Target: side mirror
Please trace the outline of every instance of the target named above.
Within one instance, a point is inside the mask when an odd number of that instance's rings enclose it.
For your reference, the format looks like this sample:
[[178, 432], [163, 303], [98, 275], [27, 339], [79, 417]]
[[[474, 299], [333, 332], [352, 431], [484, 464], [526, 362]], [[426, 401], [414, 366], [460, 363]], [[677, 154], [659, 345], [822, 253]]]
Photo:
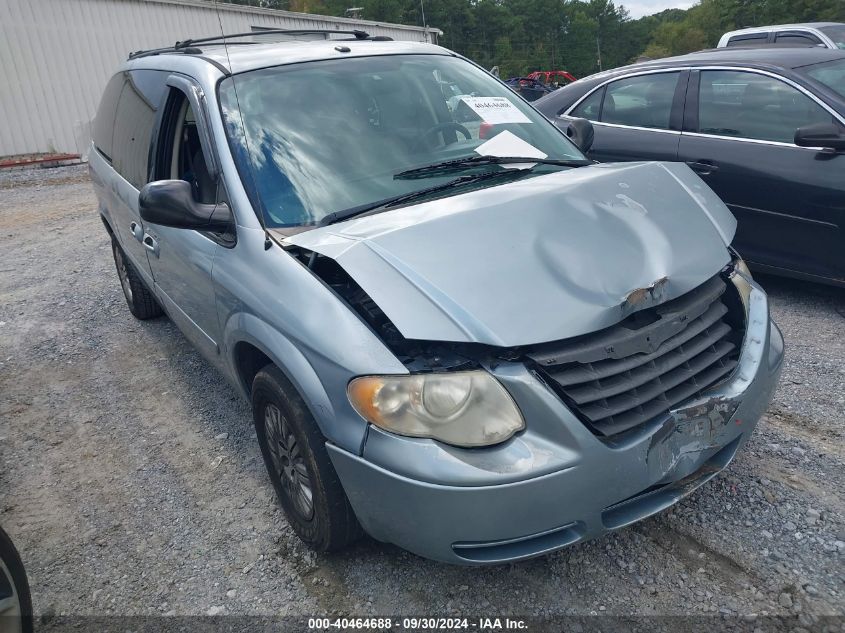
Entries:
[[794, 140], [795, 144], [802, 147], [819, 147], [836, 151], [840, 151], [845, 150], [845, 132], [838, 126], [832, 123], [818, 123], [799, 128], [795, 131]]
[[219, 232], [229, 229], [233, 218], [230, 210], [225, 203], [209, 204], [198, 203], [194, 200], [190, 183], [183, 180], [162, 180], [149, 183], [142, 188], [139, 195], [139, 209], [141, 217], [144, 221], [162, 226]]
[[594, 127], [588, 119], [566, 116], [559, 116], [554, 119], [555, 125], [586, 155], [591, 148], [594, 138]]

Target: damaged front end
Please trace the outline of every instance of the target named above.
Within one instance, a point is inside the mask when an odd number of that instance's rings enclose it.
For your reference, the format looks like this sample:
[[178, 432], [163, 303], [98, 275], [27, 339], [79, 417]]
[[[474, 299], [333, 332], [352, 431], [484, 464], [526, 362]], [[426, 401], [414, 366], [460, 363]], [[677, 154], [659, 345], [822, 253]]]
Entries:
[[[748, 437], [770, 401], [783, 358], [783, 339], [769, 316], [766, 296], [728, 245], [735, 226], [723, 216], [727, 211], [679, 167], [652, 165], [577, 172], [564, 209], [580, 232], [570, 233], [555, 212], [550, 188], [538, 177], [517, 197], [537, 204], [521, 209], [524, 226], [494, 211], [508, 202], [486, 190], [442, 202], [353, 221], [352, 226], [324, 227], [280, 242], [375, 332], [407, 370], [407, 376], [364, 376], [365, 396], [348, 390], [353, 407], [371, 424], [359, 455], [327, 445], [360, 522], [371, 535], [431, 558], [465, 564], [504, 562], [535, 556], [627, 525], [668, 507], [725, 468]], [[495, 382], [507, 396], [492, 388], [497, 403], [472, 421], [483, 433], [454, 436], [437, 429], [458, 418], [471, 382], [482, 375], [485, 389]], [[446, 406], [440, 420], [420, 425], [383, 421], [385, 412], [425, 407], [427, 376], [453, 379], [467, 388], [442, 388], [435, 408]], [[684, 195], [667, 195], [642, 204], [648, 182], [634, 186], [636, 173], [678, 186]], [[604, 237], [603, 247], [581, 243], [592, 222], [623, 228]], [[598, 192], [592, 179], [610, 175], [623, 191]], [[434, 234], [453, 237], [448, 246], [424, 238]], [[374, 398], [382, 387], [403, 399]], [[708, 212], [690, 211], [691, 199]], [[628, 248], [629, 258], [608, 251]]]
[[331, 448], [332, 459], [345, 481], [355, 512], [370, 535], [434, 559], [472, 565], [509, 562], [543, 554], [633, 524], [670, 506], [724, 470], [750, 435], [772, 397], [783, 359], [783, 338], [770, 320], [765, 292], [745, 275], [738, 260], [689, 294], [630, 315], [616, 325], [582, 337], [541, 345], [508, 347], [392, 340], [410, 370], [434, 372], [482, 366], [508, 390], [525, 418], [525, 428], [505, 442], [482, 448], [461, 448], [423, 438], [404, 437], [372, 428], [360, 458]]

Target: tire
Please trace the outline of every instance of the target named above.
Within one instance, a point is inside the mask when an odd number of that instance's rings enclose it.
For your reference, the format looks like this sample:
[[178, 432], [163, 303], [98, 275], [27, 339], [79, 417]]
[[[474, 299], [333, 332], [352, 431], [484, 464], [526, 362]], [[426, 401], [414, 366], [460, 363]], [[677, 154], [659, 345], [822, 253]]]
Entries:
[[112, 250], [116, 268], [123, 292], [130, 311], [138, 320], [145, 320], [155, 318], [160, 316], [164, 313], [154, 296], [137, 273], [114, 236], [112, 236]]
[[281, 505], [292, 528], [309, 547], [320, 552], [336, 551], [344, 548], [359, 538], [363, 533], [326, 450], [324, 438], [304, 401], [290, 382], [276, 366], [268, 365], [258, 372], [252, 384], [252, 404], [254, 421], [258, 440], [267, 470]]
[[0, 626], [0, 630], [24, 633], [32, 633], [33, 629], [31, 596], [23, 564], [8, 535], [0, 528]]

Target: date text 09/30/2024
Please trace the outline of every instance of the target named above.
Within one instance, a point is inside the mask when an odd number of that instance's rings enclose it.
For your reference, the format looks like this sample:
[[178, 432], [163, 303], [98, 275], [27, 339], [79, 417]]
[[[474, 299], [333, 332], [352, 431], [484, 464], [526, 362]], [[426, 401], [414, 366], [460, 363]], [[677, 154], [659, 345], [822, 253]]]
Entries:
[[458, 617], [408, 617], [400, 618], [378, 617], [353, 617], [349, 618], [340, 617], [336, 618], [309, 618], [308, 625], [309, 630], [325, 631], [338, 630], [342, 631], [353, 630], [367, 630], [375, 632], [406, 631], [453, 630], [471, 630], [483, 632], [505, 630], [519, 630], [526, 631], [528, 627], [526, 622], [520, 618], [494, 617], [464, 618]]

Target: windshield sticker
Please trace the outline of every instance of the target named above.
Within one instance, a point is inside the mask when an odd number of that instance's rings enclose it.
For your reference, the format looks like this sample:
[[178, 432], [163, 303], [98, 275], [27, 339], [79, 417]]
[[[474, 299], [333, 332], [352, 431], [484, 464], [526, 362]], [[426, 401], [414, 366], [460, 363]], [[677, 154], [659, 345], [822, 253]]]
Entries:
[[[540, 159], [547, 158], [547, 154], [517, 136], [509, 131], [506, 130], [501, 132], [475, 149], [475, 152], [482, 156], [516, 157], [535, 158]], [[525, 168], [529, 167], [533, 164], [528, 161], [525, 163], [502, 165], [502, 167], [509, 168]]]
[[469, 97], [465, 96], [460, 99], [486, 122], [492, 124], [517, 123], [531, 123], [527, 116], [522, 112], [508, 99], [504, 97]]

